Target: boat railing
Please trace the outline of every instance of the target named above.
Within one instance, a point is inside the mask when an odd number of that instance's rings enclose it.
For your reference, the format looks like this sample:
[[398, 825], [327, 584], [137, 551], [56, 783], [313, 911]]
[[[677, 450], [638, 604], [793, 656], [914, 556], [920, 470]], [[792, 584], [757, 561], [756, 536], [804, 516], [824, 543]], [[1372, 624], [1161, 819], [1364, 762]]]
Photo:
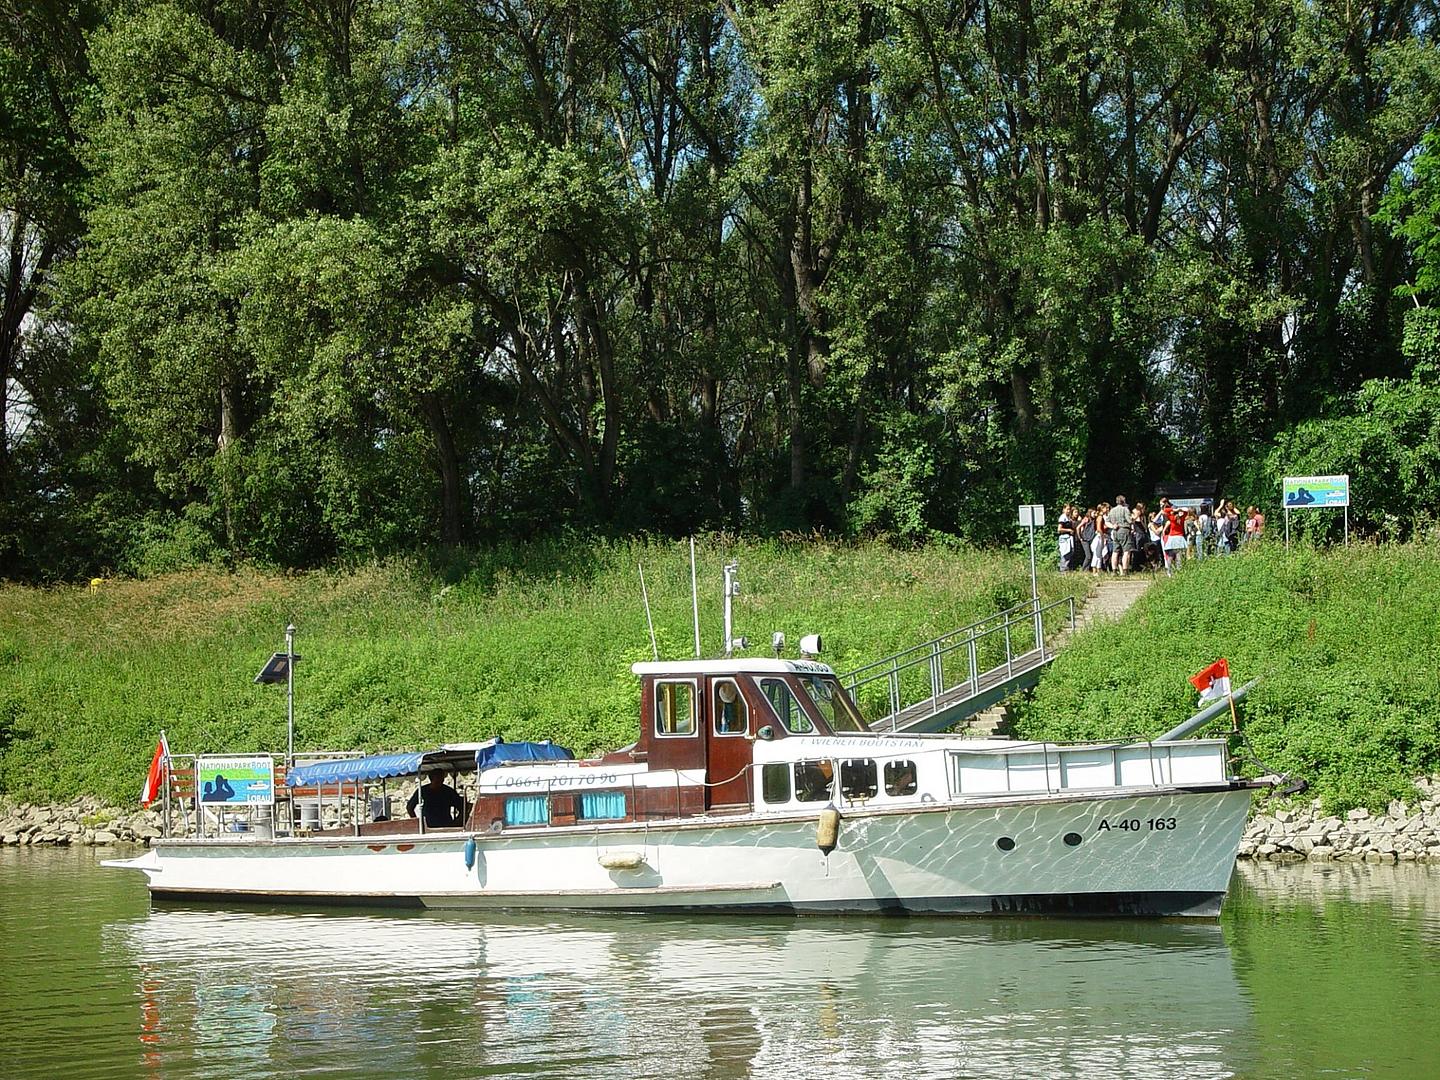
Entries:
[[1194, 740], [1182, 742], [1143, 742], [1076, 744], [1024, 744], [1009, 748], [991, 748], [973, 752], [963, 748], [946, 749], [949, 798], [1002, 797], [1020, 794], [1051, 794], [1078, 789], [1153, 788], [1179, 784], [1224, 783], [1229, 759], [1226, 740]]
[[[1043, 605], [1038, 599], [1015, 605], [988, 617], [856, 669], [841, 676], [841, 683], [865, 715], [896, 717], [902, 710], [930, 702], [932, 712], [938, 712], [950, 699], [978, 695], [985, 676], [993, 674], [1008, 679], [1051, 656], [1045, 645], [1046, 621], [1055, 622], [1063, 609], [1072, 632], [1076, 621], [1075, 597], [1071, 596]], [[962, 667], [956, 668], [957, 653]]]

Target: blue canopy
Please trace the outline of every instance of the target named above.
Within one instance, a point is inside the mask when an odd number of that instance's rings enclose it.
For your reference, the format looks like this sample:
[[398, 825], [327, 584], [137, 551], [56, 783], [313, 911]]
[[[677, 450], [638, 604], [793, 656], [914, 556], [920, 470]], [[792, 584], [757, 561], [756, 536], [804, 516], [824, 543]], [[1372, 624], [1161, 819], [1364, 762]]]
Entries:
[[574, 756], [572, 751], [549, 741], [539, 742], [507, 742], [496, 740], [493, 745], [486, 746], [476, 751], [476, 766], [478, 770], [509, 762], [571, 760]]
[[374, 755], [364, 757], [332, 760], [293, 768], [287, 772], [286, 782], [289, 787], [309, 787], [414, 774], [418, 771], [426, 752], [409, 752]]

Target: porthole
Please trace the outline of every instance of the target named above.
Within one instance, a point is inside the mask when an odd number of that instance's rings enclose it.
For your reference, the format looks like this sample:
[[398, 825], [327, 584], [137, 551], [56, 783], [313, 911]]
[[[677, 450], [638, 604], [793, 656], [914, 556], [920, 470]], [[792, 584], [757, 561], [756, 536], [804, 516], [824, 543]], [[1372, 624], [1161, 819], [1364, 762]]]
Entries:
[[1081, 845], [1083, 838], [1079, 833], [1073, 832], [1069, 832], [1063, 836], [1063, 842], [1068, 846], [1075, 847]]
[[1007, 836], [1003, 836], [996, 840], [997, 849], [1007, 852], [1013, 850], [1015, 846], [1015, 840]]

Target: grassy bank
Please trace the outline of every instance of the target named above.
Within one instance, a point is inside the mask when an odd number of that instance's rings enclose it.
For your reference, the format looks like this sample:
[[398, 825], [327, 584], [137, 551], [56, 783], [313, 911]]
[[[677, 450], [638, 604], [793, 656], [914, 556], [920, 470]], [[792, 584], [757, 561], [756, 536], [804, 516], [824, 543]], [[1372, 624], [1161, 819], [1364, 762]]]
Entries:
[[[553, 738], [584, 752], [623, 745], [634, 737], [639, 692], [628, 664], [651, 655], [635, 566], [643, 561], [662, 655], [683, 656], [693, 652], [688, 555], [683, 543], [637, 543], [532, 546], [468, 554], [442, 567], [411, 562], [300, 576], [210, 572], [106, 583], [93, 593], [83, 589], [0, 588], [0, 789], [21, 798], [64, 798], [87, 792], [125, 803], [134, 799], [157, 734], [164, 727], [176, 752], [281, 751], [285, 740], [284, 690], [252, 685], [251, 678], [272, 651], [282, 648], [286, 622], [298, 625], [297, 747], [389, 749], [484, 737]], [[743, 591], [735, 603], [735, 628], [764, 650], [774, 629], [786, 632], [792, 652], [802, 632], [823, 633], [826, 660], [843, 671], [1028, 597], [1028, 568], [1016, 555], [958, 550], [897, 551], [881, 545], [843, 546], [819, 542], [745, 543], [711, 540], [699, 548], [702, 643], [707, 656], [720, 650], [720, 564], [738, 558]], [[1055, 598], [1075, 582], [1047, 573], [1041, 592]]]
[[1193, 711], [1196, 697], [1185, 678], [1220, 656], [1228, 657], [1235, 685], [1259, 675], [1263, 680], [1242, 705], [1243, 726], [1253, 753], [1269, 765], [1308, 778], [1331, 811], [1362, 805], [1378, 810], [1390, 799], [1413, 797], [1412, 777], [1440, 769], [1440, 550], [1434, 545], [1357, 546], [1347, 549], [1286, 551], [1273, 542], [1233, 558], [1208, 560], [1156, 585], [1123, 620], [1081, 635], [1054, 665], [1022, 712], [1018, 733], [1033, 738], [1153, 737]]

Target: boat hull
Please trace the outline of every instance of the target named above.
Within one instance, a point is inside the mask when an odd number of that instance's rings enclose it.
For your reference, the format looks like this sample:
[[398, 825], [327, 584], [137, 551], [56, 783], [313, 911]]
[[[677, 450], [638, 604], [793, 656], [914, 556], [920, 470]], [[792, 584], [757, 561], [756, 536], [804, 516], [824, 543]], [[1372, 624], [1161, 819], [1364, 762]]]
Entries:
[[1035, 915], [1216, 916], [1227, 888], [1251, 799], [1248, 787], [1228, 786], [980, 801], [901, 811], [846, 810], [836, 849], [827, 855], [816, 848], [816, 816], [743, 816], [586, 827], [515, 829], [472, 836], [162, 841], [142, 858], [123, 864], [146, 872], [156, 899], [531, 910], [853, 912]]

